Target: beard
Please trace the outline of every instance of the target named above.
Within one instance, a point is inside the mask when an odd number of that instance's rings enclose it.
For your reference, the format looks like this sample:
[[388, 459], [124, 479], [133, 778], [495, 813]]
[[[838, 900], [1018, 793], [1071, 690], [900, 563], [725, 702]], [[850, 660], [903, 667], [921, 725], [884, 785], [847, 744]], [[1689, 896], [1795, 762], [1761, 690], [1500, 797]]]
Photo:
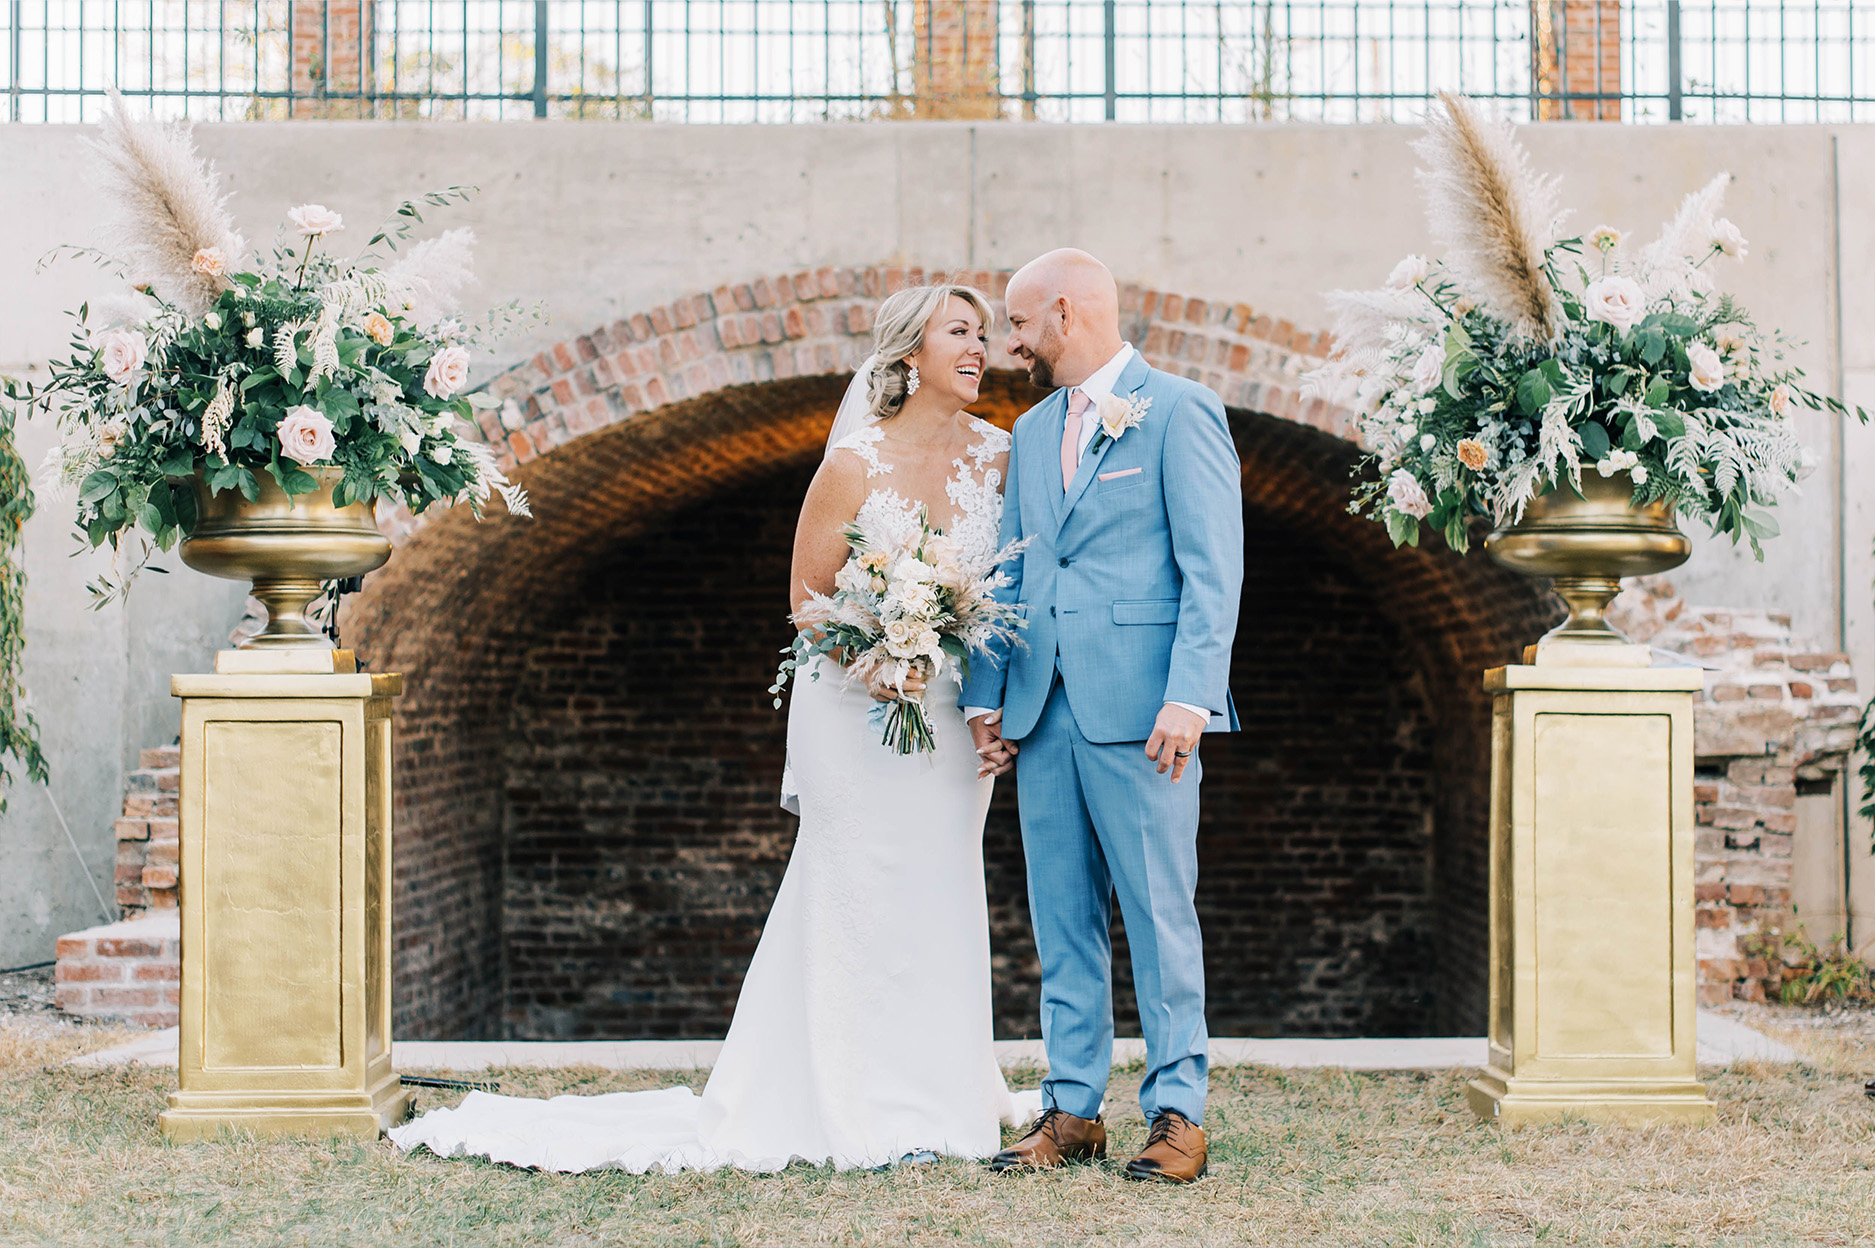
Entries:
[[1050, 390], [1057, 388], [1052, 361], [1059, 358], [1062, 348], [1061, 338], [1055, 326], [1047, 325], [1043, 330], [1040, 341], [1031, 353], [1029, 363], [1029, 378], [1032, 384], [1040, 388]]
[[1047, 390], [1055, 390], [1054, 374], [1050, 364], [1038, 355], [1030, 357], [1028, 378], [1035, 387]]

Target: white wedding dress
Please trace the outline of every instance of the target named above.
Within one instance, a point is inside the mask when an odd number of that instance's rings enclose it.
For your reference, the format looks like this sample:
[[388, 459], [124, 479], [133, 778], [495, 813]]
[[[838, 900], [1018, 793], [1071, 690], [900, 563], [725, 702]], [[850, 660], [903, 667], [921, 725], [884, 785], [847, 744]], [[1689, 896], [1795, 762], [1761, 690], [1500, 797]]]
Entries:
[[[918, 1152], [983, 1159], [1000, 1149], [1000, 1124], [1020, 1125], [1040, 1110], [1039, 1092], [1012, 1097], [994, 1057], [987, 911], [981, 841], [993, 780], [976, 778], [977, 758], [960, 711], [954, 673], [933, 681], [924, 702], [937, 739], [935, 753], [900, 756], [885, 746], [867, 717], [875, 701], [825, 660], [797, 675], [789, 721], [784, 803], [801, 815], [795, 848], [748, 972], [727, 1038], [701, 1098], [684, 1088], [543, 1100], [471, 1092], [456, 1109], [438, 1109], [388, 1133], [397, 1146], [557, 1171], [717, 1169], [778, 1170], [796, 1160], [845, 1168], [882, 1166]], [[969, 553], [994, 553], [1000, 521], [1000, 475], [991, 462], [1009, 447], [1009, 434], [975, 420], [979, 440], [956, 465], [946, 489], [959, 517], [950, 533]], [[870, 492], [858, 516], [869, 531], [916, 523], [917, 505], [880, 484]], [[882, 431], [869, 424], [835, 445], [864, 459], [871, 479], [890, 477], [877, 452]]]

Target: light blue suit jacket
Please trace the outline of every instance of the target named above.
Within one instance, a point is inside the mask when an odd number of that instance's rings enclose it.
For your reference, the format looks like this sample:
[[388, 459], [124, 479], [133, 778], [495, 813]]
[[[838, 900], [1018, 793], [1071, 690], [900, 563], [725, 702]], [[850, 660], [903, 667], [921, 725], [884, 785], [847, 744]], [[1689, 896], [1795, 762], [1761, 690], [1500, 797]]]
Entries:
[[1200, 384], [1151, 368], [1137, 354], [1120, 374], [1114, 394], [1152, 400], [1142, 423], [1085, 454], [1064, 493], [1060, 457], [1068, 394], [1065, 387], [1017, 419], [1000, 533], [1004, 543], [1029, 539], [998, 599], [1023, 604], [1027, 624], [1021, 641], [973, 659], [959, 705], [1003, 708], [1002, 736], [1018, 741], [1034, 730], [1058, 668], [1076, 721], [1087, 740], [1099, 743], [1144, 741], [1166, 701], [1190, 703], [1214, 711], [1208, 731], [1235, 730], [1240, 725], [1227, 685], [1243, 575], [1242, 472], [1219, 397]]

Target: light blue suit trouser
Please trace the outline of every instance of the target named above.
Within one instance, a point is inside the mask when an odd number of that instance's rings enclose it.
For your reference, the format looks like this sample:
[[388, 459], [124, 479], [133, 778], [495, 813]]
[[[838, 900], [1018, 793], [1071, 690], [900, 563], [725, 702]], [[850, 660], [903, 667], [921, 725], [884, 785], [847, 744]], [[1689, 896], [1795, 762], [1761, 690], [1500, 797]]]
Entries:
[[1139, 1097], [1147, 1118], [1170, 1108], [1201, 1124], [1207, 1089], [1208, 1053], [1201, 935], [1194, 904], [1201, 762], [1195, 757], [1177, 786], [1144, 754], [1144, 742], [1095, 744], [1081, 734], [1058, 674], [1036, 728], [1020, 742], [1018, 791], [1031, 914], [1042, 972], [1041, 1026], [1050, 1067], [1044, 1102], [1079, 1117], [1094, 1117], [1105, 1096], [1112, 1059], [1113, 1027], [1110, 922], [1112, 897], [1119, 895], [1149, 1067]]

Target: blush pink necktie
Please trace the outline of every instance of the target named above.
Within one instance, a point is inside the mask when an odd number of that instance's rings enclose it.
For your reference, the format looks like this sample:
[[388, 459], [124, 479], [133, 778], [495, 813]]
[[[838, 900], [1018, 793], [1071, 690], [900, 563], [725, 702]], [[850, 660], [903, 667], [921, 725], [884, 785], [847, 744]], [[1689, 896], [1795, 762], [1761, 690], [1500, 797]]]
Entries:
[[1077, 387], [1070, 393], [1061, 449], [1061, 461], [1064, 491], [1073, 479], [1078, 467], [1083, 427], [1083, 415], [1092, 402], [1090, 396]]

